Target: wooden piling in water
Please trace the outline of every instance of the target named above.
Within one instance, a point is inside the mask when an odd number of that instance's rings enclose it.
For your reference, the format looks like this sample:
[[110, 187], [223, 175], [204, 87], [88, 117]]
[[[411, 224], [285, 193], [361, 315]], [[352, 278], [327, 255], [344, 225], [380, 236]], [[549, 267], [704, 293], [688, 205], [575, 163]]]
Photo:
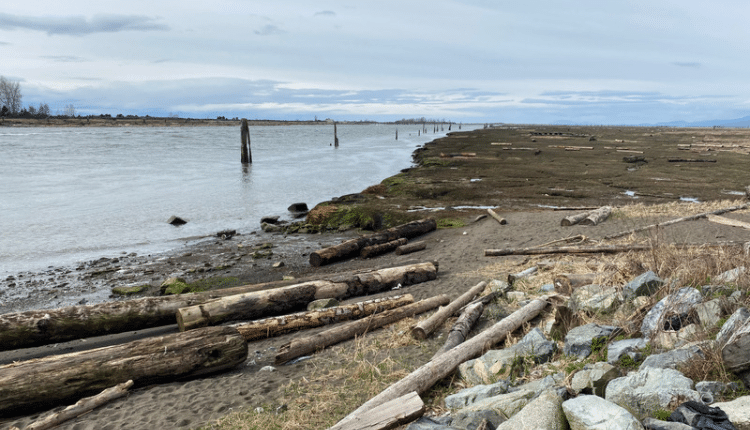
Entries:
[[337, 147], [339, 146], [339, 141], [337, 135], [337, 126], [335, 122], [334, 123], [334, 146]]
[[398, 131], [396, 128], [395, 136], [395, 140], [398, 140]]
[[246, 164], [252, 163], [252, 158], [250, 146], [250, 141], [249, 128], [247, 120], [243, 118], [241, 122], [241, 163]]

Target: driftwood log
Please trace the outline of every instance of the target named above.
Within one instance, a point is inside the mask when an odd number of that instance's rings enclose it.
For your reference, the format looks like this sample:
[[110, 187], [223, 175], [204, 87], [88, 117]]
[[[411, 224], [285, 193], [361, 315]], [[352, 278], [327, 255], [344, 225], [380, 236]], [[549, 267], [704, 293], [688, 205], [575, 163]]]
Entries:
[[467, 306], [451, 328], [448, 334], [446, 341], [442, 347], [433, 355], [432, 359], [434, 359], [443, 353], [464, 342], [468, 336], [471, 329], [482, 314], [484, 310], [484, 304], [481, 302], [477, 302]]
[[495, 219], [498, 223], [502, 225], [506, 225], [507, 224], [507, 220], [499, 215], [490, 208], [488, 208], [487, 211], [490, 216]]
[[0, 315], [0, 350], [10, 350], [47, 344], [65, 342], [71, 340], [174, 324], [176, 311], [181, 308], [197, 305], [220, 297], [261, 290], [282, 285], [291, 285], [293, 281], [276, 282], [241, 286], [227, 289], [198, 293], [153, 297], [88, 305], [73, 306], [56, 309], [27, 311]]
[[364, 319], [349, 322], [344, 324], [305, 338], [296, 339], [291, 342], [281, 346], [275, 358], [275, 363], [279, 365], [306, 354], [312, 353], [326, 347], [363, 334], [374, 329], [393, 323], [407, 317], [411, 317], [417, 314], [425, 312], [450, 302], [447, 295], [439, 295], [422, 301], [373, 315]]
[[580, 221], [580, 225], [585, 225], [594, 226], [606, 220], [610, 216], [612, 209], [610, 206], [604, 206], [591, 212], [587, 217]]
[[407, 244], [408, 239], [404, 238], [400, 238], [395, 240], [381, 244], [367, 246], [363, 248], [360, 253], [360, 258], [368, 258], [372, 257], [392, 251], [403, 245]]
[[[266, 283], [247, 285], [205, 292], [157, 297], [148, 297], [129, 300], [88, 305], [80, 305], [48, 310], [36, 310], [0, 315], [0, 350], [10, 350], [116, 333], [174, 324], [177, 311], [182, 308], [198, 305], [222, 297], [270, 289], [299, 283], [299, 281], [275, 281]], [[376, 270], [365, 272], [348, 272], [327, 277], [336, 280], [358, 285], [361, 277], [368, 279], [372, 276], [379, 276]]]
[[340, 244], [315, 251], [310, 254], [310, 265], [317, 267], [358, 255], [362, 248], [373, 245], [386, 243], [403, 237], [409, 239], [425, 234], [436, 229], [437, 225], [435, 219], [422, 219], [388, 229], [381, 232], [361, 237], [348, 240]]
[[633, 229], [610, 235], [604, 237], [604, 239], [612, 239], [621, 237], [658, 227], [662, 227], [682, 222], [695, 220], [707, 217], [709, 215], [720, 215], [726, 213], [744, 209], [750, 207], [750, 204], [744, 204], [742, 205], [734, 206], [717, 210], [715, 211], [702, 213], [698, 214], [674, 219], [667, 221]]
[[125, 344], [19, 362], [0, 366], [0, 414], [26, 412], [40, 407], [48, 409], [51, 405], [60, 404], [65, 400], [76, 399], [93, 394], [109, 387], [131, 380], [137, 385], [174, 380], [178, 378], [199, 376], [229, 369], [245, 361], [248, 349], [247, 343], [235, 328], [227, 327], [211, 327], [187, 333], [179, 333], [134, 341]]
[[64, 422], [75, 418], [111, 401], [126, 395], [129, 388], [133, 385], [133, 380], [128, 381], [109, 388], [94, 396], [84, 398], [72, 405], [59, 412], [48, 415], [41, 419], [33, 422], [24, 428], [24, 430], [46, 430], [57, 426]]
[[561, 221], [561, 226], [570, 226], [578, 224], [590, 214], [590, 210], [586, 212], [580, 213], [564, 217]]
[[398, 398], [385, 403], [373, 409], [365, 416], [360, 416], [341, 426], [337, 425], [333, 426], [328, 430], [382, 430], [393, 429], [399, 425], [408, 423], [422, 416], [425, 410], [425, 406], [419, 395], [414, 391]]
[[400, 246], [394, 251], [396, 255], [402, 255], [411, 253], [423, 250], [426, 248], [426, 241], [418, 241], [416, 242], [408, 243], [404, 245]]
[[532, 266], [520, 272], [516, 273], [509, 274], [507, 281], [512, 287], [516, 281], [523, 279], [536, 274], [538, 270], [538, 266]]
[[485, 256], [529, 255], [551, 254], [564, 253], [614, 253], [634, 251], [642, 251], [651, 249], [652, 245], [600, 245], [598, 246], [573, 246], [553, 247], [531, 248], [517, 248], [495, 249], [489, 249], [485, 250]]
[[441, 325], [461, 308], [470, 302], [475, 297], [479, 295], [487, 287], [487, 282], [483, 281], [471, 288], [463, 294], [446, 306], [442, 307], [430, 317], [418, 323], [411, 331], [412, 336], [417, 339], [426, 339], [437, 327]]
[[561, 221], [561, 226], [570, 226], [578, 224], [583, 225], [596, 225], [608, 218], [611, 213], [612, 208], [609, 206], [604, 206], [597, 209], [565, 217]]
[[305, 308], [308, 303], [318, 299], [333, 298], [340, 300], [351, 297], [372, 294], [390, 290], [400, 285], [405, 286], [436, 279], [437, 269], [433, 263], [420, 263], [411, 265], [389, 268], [357, 275], [352, 278], [338, 279], [334, 278], [330, 281], [315, 281], [283, 287], [272, 290], [255, 292], [220, 298], [203, 304], [179, 309], [176, 314], [178, 325], [181, 331], [209, 325], [215, 325], [231, 321], [251, 320], [298, 311]]
[[750, 229], [750, 223], [742, 221], [719, 216], [715, 215], [707, 215], [707, 219], [711, 222], [724, 225], [739, 227], [746, 229]]
[[372, 300], [317, 310], [284, 315], [241, 324], [233, 325], [247, 341], [271, 337], [298, 330], [322, 326], [350, 320], [360, 319], [369, 315], [414, 303], [413, 295], [408, 294]]
[[550, 296], [541, 296], [476, 336], [457, 347], [451, 349], [422, 366], [365, 403], [335, 425], [343, 425], [354, 420], [367, 415], [369, 411], [379, 405], [414, 391], [420, 394], [426, 392], [437, 382], [453, 372], [461, 363], [478, 356], [491, 347], [501, 341], [509, 334], [536, 316], [547, 306]]

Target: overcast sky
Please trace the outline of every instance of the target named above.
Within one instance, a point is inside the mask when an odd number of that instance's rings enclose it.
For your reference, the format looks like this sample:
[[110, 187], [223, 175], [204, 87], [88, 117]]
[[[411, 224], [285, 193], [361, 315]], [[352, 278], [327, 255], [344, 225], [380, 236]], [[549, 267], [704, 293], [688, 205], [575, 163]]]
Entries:
[[281, 119], [394, 120], [413, 117], [443, 118], [459, 122], [630, 124], [736, 118], [750, 115], [750, 24], [750, 1], [693, 0], [563, 1], [555, 0], [501, 1], [301, 1], [177, 0], [123, 1], [37, 0], [5, 2], [0, 10], [0, 75], [20, 81], [24, 106], [48, 103], [53, 113], [72, 103], [80, 114], [180, 115], [197, 118], [234, 117]]

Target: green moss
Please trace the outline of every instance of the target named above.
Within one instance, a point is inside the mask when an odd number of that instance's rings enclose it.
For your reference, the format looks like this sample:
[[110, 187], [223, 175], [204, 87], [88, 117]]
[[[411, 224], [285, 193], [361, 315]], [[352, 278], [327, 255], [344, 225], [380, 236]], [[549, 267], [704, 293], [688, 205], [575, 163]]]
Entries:
[[235, 287], [240, 285], [239, 279], [235, 277], [213, 277], [199, 280], [188, 284], [192, 292], [208, 291], [209, 290], [230, 288]]
[[142, 285], [126, 287], [116, 287], [112, 288], [112, 294], [116, 295], [125, 296], [129, 296], [141, 293], [150, 288], [150, 285], [146, 284]]
[[437, 228], [461, 228], [466, 226], [466, 223], [464, 221], [457, 219], [441, 219], [437, 220]]
[[164, 289], [163, 294], [168, 295], [180, 294], [187, 293], [191, 292], [189, 286], [183, 282], [177, 281], [170, 284]]

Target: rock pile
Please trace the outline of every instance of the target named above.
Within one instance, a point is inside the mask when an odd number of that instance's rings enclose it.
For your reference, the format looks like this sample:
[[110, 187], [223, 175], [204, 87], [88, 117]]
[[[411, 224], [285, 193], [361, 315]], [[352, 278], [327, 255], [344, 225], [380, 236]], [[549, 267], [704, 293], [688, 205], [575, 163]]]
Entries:
[[[445, 398], [445, 406], [450, 412], [439, 417], [423, 417], [407, 426], [407, 430], [496, 429], [690, 429], [695, 428], [750, 429], [750, 396], [741, 395], [750, 384], [750, 311], [740, 305], [741, 294], [724, 285], [716, 286], [672, 288], [652, 272], [646, 272], [621, 288], [590, 285], [577, 287], [563, 306], [558, 306], [550, 319], [530, 331], [515, 345], [502, 349], [488, 351], [480, 357], [461, 364], [458, 371], [462, 379], [471, 387]], [[694, 381], [681, 372], [689, 365], [709, 360], [721, 360], [724, 367], [743, 382]], [[609, 314], [616, 325], [582, 324], [562, 333], [559, 319], [575, 313], [591, 316]], [[671, 291], [649, 309], [648, 304], [656, 301], [656, 294], [665, 289]], [[633, 315], [646, 313], [639, 325], [635, 328]], [[563, 351], [563, 358], [551, 363], [559, 350]], [[625, 333], [638, 333], [641, 337], [625, 338]], [[714, 402], [724, 398], [735, 399], [727, 402]], [[726, 311], [736, 309], [730, 316]]]

